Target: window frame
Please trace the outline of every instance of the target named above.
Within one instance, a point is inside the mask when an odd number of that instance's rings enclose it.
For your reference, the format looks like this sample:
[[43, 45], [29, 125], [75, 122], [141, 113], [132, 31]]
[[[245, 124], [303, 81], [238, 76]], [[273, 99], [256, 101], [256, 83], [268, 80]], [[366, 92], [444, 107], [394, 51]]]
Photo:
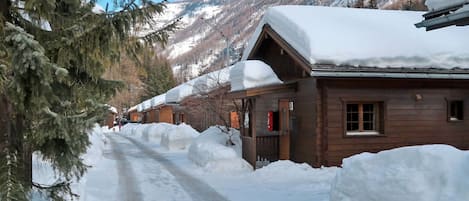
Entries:
[[[465, 103], [464, 99], [460, 98], [445, 98], [446, 100], [447, 110], [447, 114], [446, 116], [447, 122], [453, 123], [464, 122], [465, 118], [465, 111], [464, 106], [465, 108]], [[458, 119], [452, 120], [451, 117], [451, 106], [453, 102], [457, 102], [455, 101], [463, 103], [462, 104], [462, 119]]]
[[[343, 138], [368, 137], [384, 137], [385, 135], [386, 108], [386, 101], [382, 100], [370, 99], [341, 99], [343, 108], [342, 113], [343, 121], [342, 125], [343, 131]], [[376, 107], [375, 109], [377, 114], [374, 114], [376, 119], [374, 123], [375, 123], [375, 129], [372, 131], [365, 130], [363, 131], [347, 131], [347, 104], [358, 104], [359, 106], [365, 104], [372, 104]], [[363, 119], [359, 118], [359, 127], [363, 127]], [[361, 115], [358, 115], [363, 117], [363, 110]]]

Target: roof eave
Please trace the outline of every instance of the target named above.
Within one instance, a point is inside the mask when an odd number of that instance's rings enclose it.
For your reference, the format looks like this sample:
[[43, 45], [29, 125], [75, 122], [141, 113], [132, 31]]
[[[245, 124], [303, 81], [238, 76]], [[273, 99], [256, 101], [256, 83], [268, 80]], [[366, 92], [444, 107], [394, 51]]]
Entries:
[[424, 72], [417, 73], [413, 73], [405, 72], [407, 73], [387, 72], [345, 72], [323, 71], [312, 71], [311, 74], [312, 77], [331, 77], [352, 78], [356, 77], [363, 78], [397, 78], [404, 79], [408, 78], [415, 79], [460, 79], [469, 80], [469, 73], [458, 73], [454, 74], [450, 73], [422, 73]]
[[460, 26], [463, 25], [468, 25], [469, 23], [469, 11], [462, 11], [464, 12], [459, 12], [446, 15], [434, 18], [424, 20], [420, 22], [415, 24], [416, 27], [419, 28], [425, 27], [427, 31], [431, 31], [432, 30], [441, 28], [454, 25]]

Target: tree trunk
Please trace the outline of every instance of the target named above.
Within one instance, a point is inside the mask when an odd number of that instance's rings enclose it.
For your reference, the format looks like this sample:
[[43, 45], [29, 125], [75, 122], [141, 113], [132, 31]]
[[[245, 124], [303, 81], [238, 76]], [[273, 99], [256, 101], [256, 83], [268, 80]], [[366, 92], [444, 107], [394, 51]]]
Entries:
[[9, 12], [11, 4], [10, 0], [0, 0], [0, 16], [2, 16], [6, 21], [10, 21], [11, 19], [10, 10]]
[[28, 144], [24, 142], [24, 115], [15, 115], [13, 111], [11, 103], [8, 98], [4, 93], [0, 99], [0, 131], [4, 132], [0, 136], [0, 147], [1, 157], [5, 156], [4, 150], [7, 146], [12, 152], [16, 152], [18, 159], [18, 174], [22, 180], [24, 187], [31, 187], [32, 183], [32, 159], [31, 148]]

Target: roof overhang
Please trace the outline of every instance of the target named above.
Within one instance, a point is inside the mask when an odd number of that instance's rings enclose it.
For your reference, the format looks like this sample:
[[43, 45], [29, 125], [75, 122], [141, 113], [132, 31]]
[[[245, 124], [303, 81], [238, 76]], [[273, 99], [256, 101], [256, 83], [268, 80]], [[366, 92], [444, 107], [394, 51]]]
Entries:
[[418, 28], [420, 28], [425, 27], [427, 31], [428, 31], [445, 27], [454, 25], [459, 26], [469, 25], [469, 10], [467, 11], [459, 12], [446, 15], [434, 18], [424, 20], [421, 22], [414, 25]]
[[465, 5], [469, 4], [469, 1], [466, 2], [454, 4], [447, 7], [425, 13], [423, 16], [424, 20], [414, 25], [418, 28], [425, 27], [427, 31], [441, 28], [454, 25], [459, 26], [469, 25], [469, 11], [457, 11]]

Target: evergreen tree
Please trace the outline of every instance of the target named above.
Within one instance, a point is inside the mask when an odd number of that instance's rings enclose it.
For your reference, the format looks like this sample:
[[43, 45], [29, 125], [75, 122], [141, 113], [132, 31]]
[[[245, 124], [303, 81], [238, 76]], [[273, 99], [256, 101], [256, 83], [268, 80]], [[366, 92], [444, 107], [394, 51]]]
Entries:
[[[120, 52], [124, 51], [136, 59], [145, 44], [165, 43], [169, 33], [175, 28], [176, 21], [147, 35], [137, 38], [133, 32], [137, 26], [146, 25], [152, 22], [154, 15], [162, 13], [165, 3], [153, 3], [148, 0], [121, 0], [117, 3], [123, 8], [119, 12], [91, 12], [95, 4], [93, 0], [87, 3], [81, 0], [0, 0], [0, 162], [0, 200], [28, 200], [27, 195], [32, 187], [45, 193], [54, 200], [61, 200], [66, 194], [73, 196], [69, 186], [71, 178], [80, 178], [87, 169], [80, 156], [89, 144], [87, 132], [96, 122], [103, 118], [106, 110], [105, 103], [123, 83], [103, 79], [102, 74], [105, 68], [110, 67], [120, 59]], [[35, 151], [39, 152], [44, 160], [51, 162], [56, 173], [64, 178], [51, 186], [31, 182], [31, 154]]]
[[143, 101], [153, 97], [164, 93], [170, 89], [175, 86], [175, 80], [173, 74], [172, 69], [169, 63], [166, 59], [157, 57], [154, 52], [149, 48], [143, 55], [143, 65], [145, 73], [142, 77], [142, 81], [144, 84], [144, 93], [140, 99]]

